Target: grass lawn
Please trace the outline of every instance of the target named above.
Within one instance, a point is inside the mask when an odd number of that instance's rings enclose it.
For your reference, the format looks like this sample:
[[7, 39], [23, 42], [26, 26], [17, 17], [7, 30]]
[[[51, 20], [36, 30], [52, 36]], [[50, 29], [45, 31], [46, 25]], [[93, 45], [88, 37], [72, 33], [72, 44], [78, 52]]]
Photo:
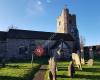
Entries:
[[1, 68], [0, 66], [0, 80], [33, 80], [31, 79], [35, 76], [34, 75], [39, 69], [42, 64], [47, 64], [48, 58], [46, 57], [40, 57], [42, 58], [38, 58], [34, 60], [33, 66], [32, 68], [32, 64], [28, 61], [21, 61], [20, 63], [20, 61], [7, 64], [6, 63], [6, 67], [5, 68]]
[[[81, 71], [82, 70], [77, 70], [76, 68], [75, 77], [71, 80], [83, 80], [81, 79], [86, 80], [100, 80], [100, 62], [96, 62], [98, 61], [94, 62], [94, 66], [92, 67], [90, 67], [86, 65], [82, 66], [83, 70]], [[58, 65], [58, 69], [59, 71], [57, 73], [57, 80], [69, 80], [72, 79], [67, 76], [68, 72], [68, 67], [67, 69], [68, 65], [68, 62], [59, 62]]]
[[[58, 67], [57, 76], [57, 80], [100, 80], [100, 62], [99, 61], [95, 61], [93, 66], [91, 67], [86, 65], [82, 66], [83, 70], [81, 71], [82, 70], [77, 70], [76, 68], [76, 70], [74, 78], [69, 78], [68, 75], [68, 66], [69, 62], [58, 62]], [[49, 80], [47, 78], [48, 72], [48, 70], [46, 74], [46, 79], [44, 80]]]
[[35, 72], [39, 67], [39, 64], [35, 63], [33, 65], [33, 69], [31, 63], [9, 63], [11, 64], [6, 64], [6, 67], [4, 68], [0, 68], [0, 80], [27, 80], [32, 77], [33, 77], [33, 76]]

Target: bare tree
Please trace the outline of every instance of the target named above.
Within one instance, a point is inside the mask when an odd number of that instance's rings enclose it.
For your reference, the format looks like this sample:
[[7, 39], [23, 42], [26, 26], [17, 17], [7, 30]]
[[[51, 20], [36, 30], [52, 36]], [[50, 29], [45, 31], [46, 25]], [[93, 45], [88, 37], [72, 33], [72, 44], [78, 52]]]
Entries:
[[84, 51], [85, 39], [83, 36], [80, 36], [80, 42], [81, 54], [81, 64], [85, 64], [84, 55]]
[[80, 47], [82, 50], [85, 44], [85, 38], [82, 36], [80, 36]]
[[10, 29], [17, 29], [19, 28], [13, 25], [9, 25], [11, 26], [8, 26], [7, 31]]

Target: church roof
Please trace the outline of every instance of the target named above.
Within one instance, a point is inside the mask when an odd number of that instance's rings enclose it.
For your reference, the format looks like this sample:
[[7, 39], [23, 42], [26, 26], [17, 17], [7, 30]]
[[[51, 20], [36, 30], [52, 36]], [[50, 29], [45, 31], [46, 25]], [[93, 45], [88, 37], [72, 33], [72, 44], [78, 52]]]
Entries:
[[5, 41], [7, 36], [7, 32], [0, 31], [0, 41]]
[[15, 39], [33, 39], [46, 40], [50, 40], [50, 38], [53, 40], [62, 40], [60, 39], [67, 41], [74, 41], [74, 38], [68, 33], [59, 33], [49, 32], [35, 31], [24, 30], [14, 29], [10, 29], [8, 33], [7, 34], [7, 38], [13, 39], [17, 38]]
[[[57, 40], [54, 45], [53, 45], [49, 48], [52, 49], [58, 48], [59, 45], [62, 44], [62, 41], [58, 40]], [[70, 49], [71, 48], [67, 42], [63, 41], [63, 43]]]

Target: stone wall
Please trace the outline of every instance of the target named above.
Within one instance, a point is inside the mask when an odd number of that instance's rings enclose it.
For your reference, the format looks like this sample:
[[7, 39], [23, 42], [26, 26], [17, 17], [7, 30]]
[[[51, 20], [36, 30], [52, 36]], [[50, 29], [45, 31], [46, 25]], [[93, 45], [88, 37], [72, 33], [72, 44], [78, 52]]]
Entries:
[[[33, 41], [28, 39], [7, 39], [7, 57], [9, 58], [13, 58], [22, 59], [27, 58], [27, 59], [31, 57], [31, 53], [29, 53], [29, 47], [30, 45], [34, 40]], [[21, 48], [25, 48], [26, 49], [25, 52], [21, 53], [20, 52]]]
[[0, 58], [1, 58], [5, 57], [6, 51], [6, 41], [0, 41]]
[[[47, 49], [53, 45], [56, 41], [52, 40], [54, 41], [46, 40], [41, 40], [27, 39], [7, 39], [6, 43], [5, 41], [0, 42], [0, 58], [6, 57], [8, 59], [12, 59], [10, 58], [15, 59], [31, 59], [31, 55], [33, 52], [33, 48], [39, 45], [43, 45], [42, 46], [47, 48]], [[68, 43], [68, 46], [69, 44], [72, 50], [73, 45], [71, 44], [74, 44], [70, 41], [65, 41]], [[25, 49], [25, 51], [21, 51], [21, 49]], [[64, 48], [66, 48], [65, 46]]]
[[[7, 39], [7, 56], [10, 59], [10, 58], [16, 58], [16, 59], [31, 59], [31, 56], [33, 52], [33, 50], [36, 46], [40, 45], [44, 47], [49, 47], [47, 46], [49, 42], [49, 46], [51, 46], [55, 41], [48, 41], [48, 40], [34, 40], [34, 39]], [[22, 51], [23, 49], [26, 49], [24, 51]], [[22, 50], [21, 50], [22, 49]]]

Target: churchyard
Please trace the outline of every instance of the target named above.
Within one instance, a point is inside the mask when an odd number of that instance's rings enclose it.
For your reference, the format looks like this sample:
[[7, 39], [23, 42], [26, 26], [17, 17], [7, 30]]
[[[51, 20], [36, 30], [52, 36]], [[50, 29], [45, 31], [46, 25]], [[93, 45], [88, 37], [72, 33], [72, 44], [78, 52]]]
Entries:
[[[82, 65], [82, 70], [79, 70], [76, 66], [75, 69], [75, 73], [73, 78], [71, 78], [67, 75], [69, 74], [68, 70], [69, 62], [67, 61], [62, 61], [57, 63], [58, 69], [58, 71], [56, 73], [56, 80], [100, 80], [100, 61], [99, 57], [100, 55], [96, 55], [94, 59], [94, 63], [93, 66], [91, 66], [87, 64]], [[45, 80], [49, 80], [48, 77], [49, 69], [46, 73], [45, 78]]]
[[42, 59], [40, 58], [37, 60], [38, 59], [34, 60], [33, 65], [32, 65], [30, 61], [20, 61], [16, 62], [16, 61], [6, 63], [6, 66], [4, 67], [0, 67], [0, 80], [32, 80], [34, 76], [35, 73], [39, 70], [40, 66], [40, 65], [45, 64], [47, 60], [43, 58]]
[[[39, 64], [37, 64], [35, 63], [33, 67], [33, 69], [30, 63], [9, 63], [11, 64], [6, 64], [6, 67], [2, 68], [0, 68], [0, 80], [25, 80], [23, 79], [31, 77], [31, 73], [33, 73], [33, 74], [35, 73], [31, 71], [35, 70], [39, 68]], [[33, 75], [32, 76], [33, 78]]]
[[[14, 61], [11, 63], [7, 62], [5, 67], [0, 67], [0, 80], [32, 80], [34, 77], [35, 73], [36, 73], [41, 69], [39, 69], [41, 65], [44, 65], [45, 64], [48, 65], [48, 68], [45, 75], [44, 74], [45, 78], [44, 80], [49, 80], [48, 77], [49, 71], [49, 67], [50, 69], [49, 63], [47, 64], [48, 60], [49, 59], [45, 57], [42, 57], [35, 59], [32, 66], [31, 61], [27, 61], [23, 62], [22, 60], [22, 62], [18, 61], [19, 62], [14, 62]], [[93, 65], [83, 64], [82, 66], [82, 70], [79, 70], [76, 66], [75, 69], [75, 73], [73, 77], [74, 78], [71, 78], [67, 75], [69, 74], [68, 67], [70, 63], [70, 61], [57, 61], [57, 68], [58, 70], [56, 72], [56, 80], [72, 80], [70, 79], [75, 80], [99, 80], [100, 78], [100, 61], [99, 57], [100, 55], [96, 55], [98, 54], [94, 55], [94, 60]], [[40, 77], [40, 75], [37, 76]]]

